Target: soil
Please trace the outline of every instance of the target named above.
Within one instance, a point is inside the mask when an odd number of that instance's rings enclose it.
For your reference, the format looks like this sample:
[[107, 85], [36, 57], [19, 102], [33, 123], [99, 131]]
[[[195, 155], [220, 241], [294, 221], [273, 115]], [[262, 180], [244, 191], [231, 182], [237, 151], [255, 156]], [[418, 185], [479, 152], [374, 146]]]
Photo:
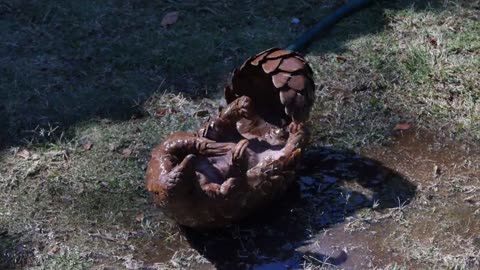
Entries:
[[[326, 148], [311, 149], [305, 156], [304, 167], [299, 172], [299, 183], [287, 197], [277, 202], [266, 212], [260, 213], [241, 224], [221, 231], [209, 232], [196, 232], [185, 228], [168, 243], [161, 239], [152, 241], [136, 251], [138, 259], [153, 264], [168, 261], [180, 250], [188, 252], [182, 256], [187, 257], [189, 250], [195, 249], [209, 261], [189, 265], [194, 269], [290, 269], [305, 268], [305, 260], [312, 265], [345, 269], [368, 269], [399, 265], [412, 269], [431, 266], [428, 257], [422, 253], [422, 248], [434, 250], [440, 255], [461, 256], [462, 249], [457, 246], [468, 241], [477, 239], [480, 231], [480, 197], [477, 189], [480, 173], [476, 165], [480, 157], [477, 150], [450, 142], [445, 142], [431, 134], [413, 130], [399, 132], [387, 145], [363, 149], [360, 154]], [[455, 190], [454, 183], [461, 180], [472, 181], [472, 190]], [[469, 258], [467, 267], [474, 267], [478, 262], [478, 258]], [[473, 248], [478, 252], [478, 242]]]

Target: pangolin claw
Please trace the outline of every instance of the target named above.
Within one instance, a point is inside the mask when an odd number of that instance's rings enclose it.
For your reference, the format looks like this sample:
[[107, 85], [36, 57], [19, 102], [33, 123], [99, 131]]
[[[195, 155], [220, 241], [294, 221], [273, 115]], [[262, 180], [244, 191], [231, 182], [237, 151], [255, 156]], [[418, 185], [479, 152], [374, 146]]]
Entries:
[[246, 150], [249, 144], [249, 141], [245, 139], [243, 139], [237, 144], [233, 152], [232, 157], [232, 164], [240, 164], [244, 159], [246, 154]]

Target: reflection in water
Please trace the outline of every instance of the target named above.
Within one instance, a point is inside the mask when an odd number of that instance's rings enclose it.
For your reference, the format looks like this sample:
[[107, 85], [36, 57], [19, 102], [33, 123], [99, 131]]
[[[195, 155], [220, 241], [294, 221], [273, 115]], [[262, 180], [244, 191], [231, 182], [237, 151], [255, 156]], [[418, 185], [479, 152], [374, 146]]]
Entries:
[[[342, 229], [336, 229], [336, 226], [355, 214], [358, 209], [376, 207], [380, 212], [382, 208], [397, 207], [408, 203], [415, 193], [415, 187], [400, 175], [385, 167], [379, 162], [359, 156], [352, 152], [323, 148], [311, 150], [305, 155], [305, 159], [299, 173], [298, 185], [292, 188], [289, 194], [274, 203], [274, 206], [249, 218], [241, 224], [220, 231], [210, 232], [197, 232], [185, 228], [185, 236], [191, 245], [219, 269], [266, 269], [301, 268], [305, 260], [316, 264], [324, 262], [328, 265], [339, 265], [346, 266], [367, 264], [358, 256], [349, 257], [349, 252], [332, 248], [336, 243], [328, 241], [331, 246], [319, 245], [317, 240], [324, 238], [320, 232], [330, 228], [336, 235], [329, 238], [350, 238], [349, 234]], [[352, 257], [360, 261], [353, 262]]]

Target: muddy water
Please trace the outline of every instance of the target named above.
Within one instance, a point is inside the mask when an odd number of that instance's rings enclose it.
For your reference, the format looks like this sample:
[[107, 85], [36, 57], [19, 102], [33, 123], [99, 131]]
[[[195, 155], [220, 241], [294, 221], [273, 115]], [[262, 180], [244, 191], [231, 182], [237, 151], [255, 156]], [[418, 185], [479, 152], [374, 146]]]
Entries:
[[174, 240], [153, 239], [137, 250], [136, 258], [150, 265], [172, 261], [174, 266], [186, 269], [302, 269], [306, 263], [344, 269], [370, 269], [396, 264], [413, 268], [431, 267], [428, 261], [417, 256], [412, 250], [423, 246], [435, 248], [441, 254], [457, 255], [462, 251], [457, 244], [475, 242], [480, 233], [479, 164], [480, 156], [476, 150], [451, 143], [441, 142], [431, 135], [412, 131], [398, 134], [394, 140], [386, 146], [364, 149], [360, 154], [328, 148], [313, 149], [305, 156], [304, 168], [299, 171], [299, 184], [271, 208], [250, 218], [241, 224], [216, 232], [196, 232], [183, 228]]

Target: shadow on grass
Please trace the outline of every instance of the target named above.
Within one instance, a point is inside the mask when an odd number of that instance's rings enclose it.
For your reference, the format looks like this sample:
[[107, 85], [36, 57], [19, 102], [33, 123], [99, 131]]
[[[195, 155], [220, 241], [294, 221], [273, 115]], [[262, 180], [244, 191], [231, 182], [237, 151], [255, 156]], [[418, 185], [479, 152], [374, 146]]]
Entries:
[[[449, 3], [439, 0], [401, 0], [397, 1], [377, 0], [371, 3], [368, 7], [356, 12], [356, 13], [343, 19], [331, 29], [323, 35], [320, 35], [317, 40], [310, 44], [310, 48], [307, 48], [307, 52], [313, 54], [322, 54], [328, 52], [342, 53], [348, 49], [344, 45], [349, 41], [360, 37], [385, 31], [390, 21], [388, 14], [404, 10], [410, 9], [414, 12], [429, 11], [438, 12], [453, 6], [456, 4], [466, 7], [473, 7], [471, 2], [464, 0], [450, 1]], [[313, 23], [323, 17], [316, 12], [308, 16]], [[336, 1], [340, 3], [349, 1]], [[340, 5], [332, 5], [334, 7]]]
[[[340, 265], [349, 259], [347, 253], [341, 253], [336, 256], [307, 251], [298, 251], [299, 247], [308, 243], [323, 230], [345, 222], [348, 217], [353, 216], [361, 209], [372, 208], [380, 212], [389, 208], [401, 207], [409, 203], [415, 194], [416, 187], [402, 176], [374, 160], [362, 157], [352, 152], [326, 148], [312, 150], [306, 154], [303, 164], [304, 168], [299, 171], [300, 178], [299, 183], [288, 195], [276, 202], [266, 211], [256, 214], [238, 226], [215, 232], [198, 232], [185, 228], [185, 235], [192, 246], [219, 269], [282, 269], [290, 267], [296, 269], [304, 264], [303, 255], [314, 256], [316, 263], [324, 263], [331, 265]], [[344, 237], [348, 238], [347, 232]]]
[[15, 269], [26, 264], [29, 257], [31, 257], [33, 250], [29, 248], [27, 244], [23, 244], [18, 241], [19, 237], [9, 234], [8, 231], [2, 231], [0, 227], [0, 269]]
[[[249, 56], [270, 47], [287, 45], [321, 18], [330, 13], [344, 2], [335, 0], [319, 3], [315, 0], [297, 1], [276, 0], [267, 2], [235, 1], [130, 1], [118, 2], [91, 0], [80, 2], [68, 2], [29, 0], [0, 2], [0, 72], [2, 76], [0, 80], [0, 145], [17, 144], [23, 140], [51, 141], [58, 138], [60, 133], [75, 123], [95, 118], [107, 118], [115, 120], [127, 120], [138, 115], [140, 106], [153, 92], [169, 89], [190, 94], [194, 96], [219, 95], [230, 71]], [[441, 9], [443, 1], [428, 1], [407, 0], [403, 1], [377, 1], [370, 7], [346, 19], [331, 31], [326, 39], [314, 42], [310, 52], [316, 54], [332, 51], [339, 52], [344, 50], [344, 44], [352, 38], [382, 31], [388, 22], [385, 16], [385, 9], [399, 10], [413, 6], [418, 9]], [[171, 11], [179, 11], [179, 21], [170, 27], [160, 27], [162, 16]], [[299, 17], [301, 24], [291, 24], [292, 17]]]

